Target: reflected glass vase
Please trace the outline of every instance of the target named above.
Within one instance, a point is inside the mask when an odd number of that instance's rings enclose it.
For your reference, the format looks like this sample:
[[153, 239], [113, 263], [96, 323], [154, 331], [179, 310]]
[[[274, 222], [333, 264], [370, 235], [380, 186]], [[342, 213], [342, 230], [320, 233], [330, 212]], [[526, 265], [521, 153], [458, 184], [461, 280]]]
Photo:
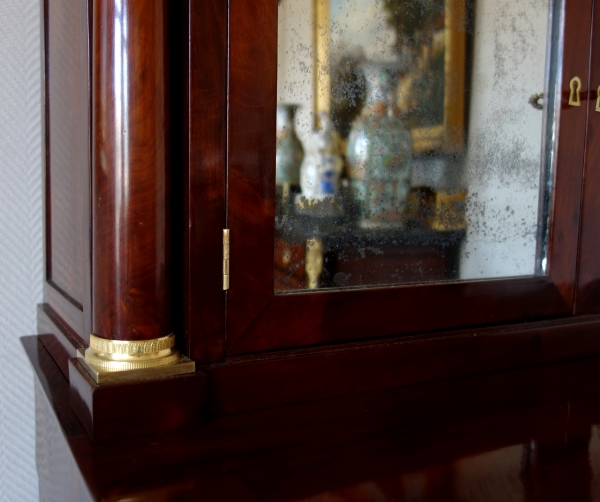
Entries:
[[295, 114], [300, 105], [288, 104], [277, 104], [276, 127], [276, 185], [281, 186], [288, 185], [288, 187], [292, 185], [298, 186], [300, 182], [300, 169], [304, 156], [304, 150], [302, 144], [297, 135], [295, 129]]
[[395, 227], [401, 225], [410, 187], [412, 168], [413, 147], [411, 134], [399, 117], [395, 115], [395, 99], [398, 82], [398, 71], [395, 63], [370, 63], [362, 65], [367, 85], [367, 100], [360, 116], [353, 122], [348, 141], [347, 153], [349, 180], [354, 196], [360, 210], [360, 227]]

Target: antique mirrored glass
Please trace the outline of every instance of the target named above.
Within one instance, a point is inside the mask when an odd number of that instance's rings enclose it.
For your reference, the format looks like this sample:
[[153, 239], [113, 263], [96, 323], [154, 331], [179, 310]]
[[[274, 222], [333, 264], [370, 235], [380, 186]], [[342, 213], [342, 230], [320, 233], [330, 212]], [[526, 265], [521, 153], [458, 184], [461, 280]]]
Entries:
[[556, 84], [549, 76], [556, 73], [559, 57], [560, 5], [537, 0], [279, 0], [275, 254], [275, 291], [280, 293], [314, 289], [362, 287], [538, 275], [545, 273], [545, 248], [558, 108], [554, 100]]

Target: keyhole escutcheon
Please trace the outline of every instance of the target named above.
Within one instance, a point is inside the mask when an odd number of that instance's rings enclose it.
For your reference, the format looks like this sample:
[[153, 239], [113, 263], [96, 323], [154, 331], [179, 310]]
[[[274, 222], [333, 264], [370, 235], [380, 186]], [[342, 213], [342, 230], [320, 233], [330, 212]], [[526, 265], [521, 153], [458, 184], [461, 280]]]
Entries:
[[571, 79], [570, 84], [570, 93], [568, 105], [572, 106], [580, 106], [580, 100], [581, 80], [577, 75]]

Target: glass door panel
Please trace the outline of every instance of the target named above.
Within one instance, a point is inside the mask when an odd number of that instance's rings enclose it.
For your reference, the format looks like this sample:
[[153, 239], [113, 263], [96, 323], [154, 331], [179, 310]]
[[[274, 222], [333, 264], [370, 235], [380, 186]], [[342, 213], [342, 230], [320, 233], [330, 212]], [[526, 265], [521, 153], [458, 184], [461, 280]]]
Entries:
[[535, 0], [303, 0], [280, 0], [278, 26], [276, 191], [274, 288], [276, 293], [528, 276], [545, 275], [548, 209], [550, 200], [558, 105], [544, 96], [556, 96], [556, 84], [549, 75], [561, 75], [556, 66], [559, 34], [558, 6]]

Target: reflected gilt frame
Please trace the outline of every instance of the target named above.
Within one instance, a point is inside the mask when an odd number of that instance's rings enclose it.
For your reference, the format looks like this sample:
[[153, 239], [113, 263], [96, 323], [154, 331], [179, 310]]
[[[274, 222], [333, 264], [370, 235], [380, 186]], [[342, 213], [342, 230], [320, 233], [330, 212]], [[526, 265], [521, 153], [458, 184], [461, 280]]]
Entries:
[[[411, 129], [415, 153], [439, 151], [446, 153], [459, 153], [463, 151], [465, 136], [466, 30], [467, 0], [445, 0], [445, 14], [444, 18], [445, 28], [444, 95], [444, 119], [442, 124]], [[331, 81], [327, 64], [330, 54], [330, 0], [313, 0], [313, 42], [315, 47], [313, 65], [313, 109], [316, 122], [319, 111], [330, 112], [331, 90]]]

